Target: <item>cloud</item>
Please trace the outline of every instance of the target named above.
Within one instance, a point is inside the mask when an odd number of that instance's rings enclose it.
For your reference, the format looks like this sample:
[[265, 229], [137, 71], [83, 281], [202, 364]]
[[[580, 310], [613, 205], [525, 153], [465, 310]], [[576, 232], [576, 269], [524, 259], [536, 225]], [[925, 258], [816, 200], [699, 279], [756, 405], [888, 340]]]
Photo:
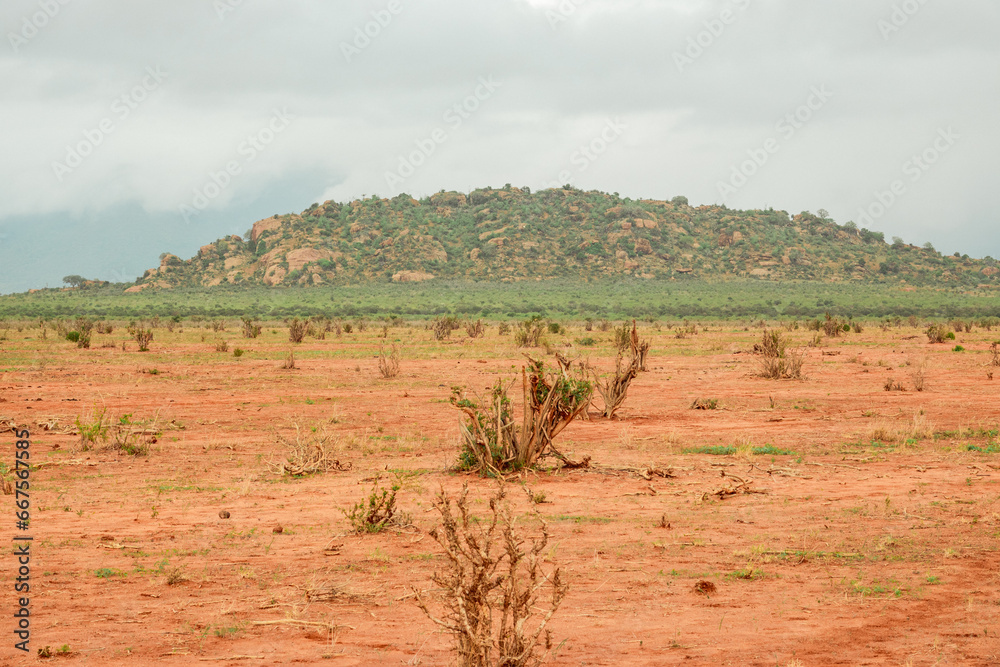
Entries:
[[[107, 0], [10, 0], [0, 10], [0, 73], [7, 92], [0, 102], [0, 119], [11, 131], [0, 133], [0, 229], [0, 259], [27, 246], [45, 247], [43, 235], [11, 235], [7, 227], [54, 216], [68, 226], [125, 210], [165, 221], [176, 244], [196, 246], [208, 241], [200, 227], [185, 224], [181, 212], [226, 164], [238, 160], [241, 172], [207, 204], [204, 215], [258, 214], [246, 204], [296, 173], [316, 186], [293, 210], [330, 196], [344, 201], [365, 194], [426, 193], [508, 183], [538, 188], [564, 174], [576, 185], [646, 197], [685, 195], [698, 204], [720, 202], [718, 183], [777, 131], [779, 121], [804, 103], [812, 86], [827, 86], [834, 94], [726, 204], [740, 208], [827, 209], [840, 221], [854, 219], [941, 127], [954, 127], [963, 139], [874, 224], [883, 232], [949, 250], [1000, 256], [1000, 238], [989, 201], [1000, 132], [991, 118], [1000, 96], [995, 80], [1000, 53], [994, 34], [1000, 8], [986, 0], [947, 4], [927, 1], [800, 3], [784, 0], [655, 1], [651, 0], [505, 0], [418, 2], [375, 0], [347, 5], [307, 0], [220, 1], [181, 0], [171, 3], [118, 3]], [[628, 130], [582, 170], [571, 158], [616, 117], [628, 122]], [[266, 128], [276, 110], [286, 110], [295, 120], [249, 162], [239, 147]], [[439, 128], [448, 135], [401, 184], [386, 178]], [[68, 175], [55, 168], [107, 121], [111, 128]], [[146, 79], [150, 67], [167, 73], [164, 79], [122, 116], [121, 101]], [[462, 107], [485, 76], [503, 84], [471, 109]], [[24, 23], [55, 3], [61, 8], [27, 39]], [[19, 286], [67, 271], [40, 267]], [[107, 247], [108, 266], [123, 249]], [[679, 69], [677, 54], [691, 61]]]

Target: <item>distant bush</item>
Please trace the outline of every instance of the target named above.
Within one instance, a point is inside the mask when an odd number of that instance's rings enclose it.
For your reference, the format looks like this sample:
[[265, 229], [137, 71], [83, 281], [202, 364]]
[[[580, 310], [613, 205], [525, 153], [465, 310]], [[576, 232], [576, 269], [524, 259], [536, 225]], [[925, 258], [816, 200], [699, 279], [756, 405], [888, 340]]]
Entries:
[[308, 325], [307, 322], [299, 320], [299, 318], [294, 318], [288, 322], [289, 330], [289, 341], [297, 344], [302, 342], [306, 334]]
[[758, 355], [758, 367], [756, 372], [757, 376], [770, 379], [799, 379], [801, 375], [804, 356], [802, 352], [788, 347], [788, 341], [777, 331], [764, 329], [760, 343], [755, 346], [754, 350]]

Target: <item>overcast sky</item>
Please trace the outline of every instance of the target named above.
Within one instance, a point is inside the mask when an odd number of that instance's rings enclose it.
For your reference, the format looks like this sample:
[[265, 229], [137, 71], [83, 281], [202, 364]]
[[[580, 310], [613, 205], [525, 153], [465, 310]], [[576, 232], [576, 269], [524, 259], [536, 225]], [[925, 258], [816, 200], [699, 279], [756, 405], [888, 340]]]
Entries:
[[166, 250], [186, 258], [223, 234], [242, 233], [261, 217], [303, 210], [315, 201], [512, 185], [540, 188], [566, 182], [637, 198], [688, 197], [692, 204], [820, 211], [919, 245], [929, 241], [942, 252], [1000, 257], [1000, 228], [995, 198], [1000, 150], [1000, 4], [994, 0], [839, 0], [835, 3], [782, 0], [369, 0], [348, 3], [313, 0], [5, 0], [0, 7], [0, 293], [59, 284], [67, 273], [115, 281], [133, 280]]

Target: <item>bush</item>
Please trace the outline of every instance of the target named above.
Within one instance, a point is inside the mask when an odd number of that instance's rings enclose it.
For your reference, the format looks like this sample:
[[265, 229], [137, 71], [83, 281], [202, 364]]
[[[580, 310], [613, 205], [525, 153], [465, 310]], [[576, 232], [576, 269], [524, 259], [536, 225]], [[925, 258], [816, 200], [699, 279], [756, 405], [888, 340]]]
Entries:
[[765, 329], [762, 335], [761, 343], [755, 345], [754, 352], [758, 354], [756, 376], [771, 379], [800, 379], [804, 359], [804, 355], [800, 350], [789, 349], [788, 342], [778, 331]]
[[514, 334], [515, 343], [520, 347], [538, 347], [540, 344], [541, 337], [545, 329], [545, 324], [541, 317], [535, 316], [518, 324]]
[[249, 339], [255, 339], [261, 334], [262, 328], [261, 326], [253, 322], [252, 318], [244, 317], [242, 320], [242, 336]]
[[586, 337], [578, 340], [577, 339], [577, 343], [581, 346], [586, 347], [590, 347], [596, 345], [597, 341], [591, 337]]
[[299, 320], [299, 318], [294, 318], [288, 322], [289, 330], [289, 338], [290, 342], [298, 344], [302, 342], [307, 332], [307, 322]]
[[[557, 566], [549, 575], [542, 568], [549, 536], [546, 524], [541, 521], [541, 536], [526, 542], [515, 530], [515, 518], [506, 502], [503, 485], [489, 500], [491, 516], [479, 521], [469, 515], [466, 486], [454, 504], [457, 514], [452, 511], [452, 501], [441, 491], [433, 503], [442, 517], [442, 524], [429, 533], [445, 552], [444, 567], [433, 575], [444, 613], [434, 613], [424, 597], [425, 591], [414, 590], [417, 604], [430, 620], [453, 636], [459, 665], [470, 667], [533, 667], [540, 664], [546, 655], [536, 655], [544, 632], [546, 654], [553, 644], [546, 625], [559, 607], [568, 589]], [[539, 592], [546, 587], [552, 588], [546, 610], [539, 603]], [[541, 616], [532, 624], [531, 618]]]
[[482, 337], [485, 332], [485, 328], [481, 319], [474, 322], [468, 322], [465, 326], [467, 334], [471, 338], [475, 338]]
[[409, 523], [408, 518], [398, 512], [396, 506], [396, 496], [400, 486], [394, 485], [389, 489], [379, 489], [377, 479], [367, 497], [356, 504], [348, 511], [342, 510], [351, 525], [354, 532], [359, 534], [370, 533], [378, 533], [393, 525], [405, 525]]
[[70, 331], [65, 334], [66, 340], [76, 343], [80, 340], [80, 332], [76, 331]]
[[228, 352], [229, 348], [228, 343], [223, 340], [218, 340], [215, 345], [215, 351], [224, 353]]
[[550, 322], [548, 325], [548, 332], [552, 334], [560, 334], [565, 332], [565, 329], [557, 322]]
[[485, 475], [498, 476], [534, 466], [542, 456], [552, 454], [569, 464], [574, 465], [554, 448], [553, 440], [562, 430], [586, 409], [590, 402], [593, 387], [587, 381], [570, 377], [564, 369], [554, 373], [546, 373], [543, 362], [529, 358], [528, 368], [522, 368], [523, 402], [523, 416], [519, 430], [513, 414], [513, 405], [508, 395], [509, 385], [499, 379], [485, 400], [479, 397], [467, 398], [459, 387], [453, 387], [451, 401], [454, 406], [464, 412], [467, 418], [461, 427], [462, 449], [460, 453], [460, 467]]
[[384, 346], [380, 348], [378, 364], [378, 368], [381, 376], [386, 379], [394, 378], [398, 375], [400, 367], [400, 351], [398, 345], [392, 345], [391, 350], [387, 355]]
[[128, 333], [136, 340], [140, 352], [144, 352], [149, 350], [149, 345], [153, 338], [153, 332], [151, 328], [145, 328], [142, 323], [136, 324], [132, 323], [128, 328]]
[[446, 316], [435, 319], [431, 327], [435, 340], [443, 340], [450, 337], [451, 332], [461, 327], [461, 325], [457, 318], [453, 316]]

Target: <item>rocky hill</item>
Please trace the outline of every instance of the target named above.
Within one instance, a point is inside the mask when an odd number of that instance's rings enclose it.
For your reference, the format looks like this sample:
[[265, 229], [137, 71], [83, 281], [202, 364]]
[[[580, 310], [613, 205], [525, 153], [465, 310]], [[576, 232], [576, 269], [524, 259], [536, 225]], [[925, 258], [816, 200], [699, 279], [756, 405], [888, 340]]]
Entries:
[[418, 201], [405, 194], [392, 198], [316, 204], [300, 214], [279, 215], [256, 222], [244, 237], [231, 236], [203, 246], [195, 257], [188, 260], [164, 253], [159, 267], [149, 270], [127, 291], [184, 286], [247, 285], [308, 285], [446, 279], [505, 281], [566, 277], [590, 280], [612, 277], [725, 279], [742, 276], [764, 280], [873, 281], [946, 286], [1000, 285], [1000, 264], [995, 260], [941, 255], [928, 244], [921, 248], [896, 239], [887, 244], [882, 234], [805, 212], [793, 216], [778, 210], [734, 210], [721, 206], [690, 206], [683, 196], [667, 201], [621, 199], [618, 195], [567, 188], [536, 192], [507, 186], [502, 189], [479, 189], [470, 193], [442, 192]]

